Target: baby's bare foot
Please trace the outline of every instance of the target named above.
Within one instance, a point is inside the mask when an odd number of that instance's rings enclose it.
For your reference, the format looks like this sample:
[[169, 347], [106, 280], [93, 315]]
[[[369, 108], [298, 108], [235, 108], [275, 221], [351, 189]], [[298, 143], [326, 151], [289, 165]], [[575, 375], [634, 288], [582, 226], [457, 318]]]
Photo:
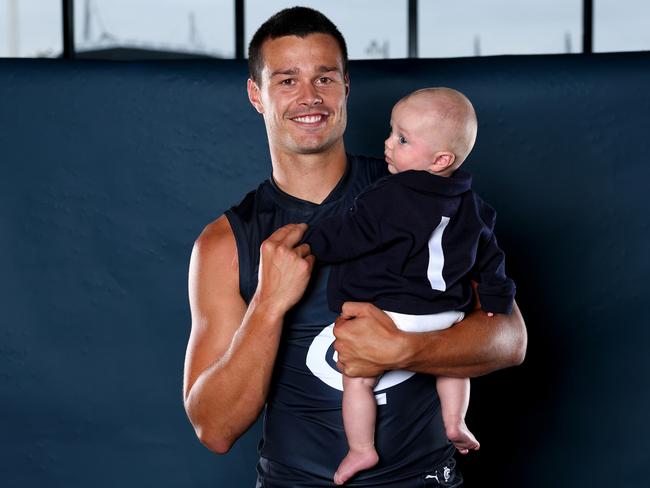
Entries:
[[468, 454], [469, 450], [477, 450], [481, 447], [475, 436], [469, 431], [463, 419], [459, 422], [446, 426], [446, 433], [448, 438], [455, 446], [461, 454]]
[[334, 481], [336, 485], [342, 485], [358, 472], [372, 467], [378, 463], [378, 455], [373, 446], [368, 449], [360, 450], [350, 450], [347, 455], [340, 464], [334, 476]]

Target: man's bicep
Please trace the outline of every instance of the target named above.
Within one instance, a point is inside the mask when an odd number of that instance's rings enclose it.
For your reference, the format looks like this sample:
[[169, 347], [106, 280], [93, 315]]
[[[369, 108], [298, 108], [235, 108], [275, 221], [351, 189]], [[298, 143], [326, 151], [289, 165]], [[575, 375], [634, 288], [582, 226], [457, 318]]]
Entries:
[[192, 386], [201, 373], [222, 357], [228, 349], [233, 337], [241, 323], [247, 308], [246, 304], [239, 292], [239, 271], [235, 239], [227, 219], [222, 216], [205, 229], [194, 245], [190, 262], [188, 285], [192, 325], [186, 353], [184, 379], [184, 396], [186, 400]]

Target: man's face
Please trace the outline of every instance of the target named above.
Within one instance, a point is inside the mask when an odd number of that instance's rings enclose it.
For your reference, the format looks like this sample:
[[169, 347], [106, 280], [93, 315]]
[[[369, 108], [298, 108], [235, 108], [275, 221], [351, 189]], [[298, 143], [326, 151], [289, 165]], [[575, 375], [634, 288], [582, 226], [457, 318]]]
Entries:
[[329, 149], [337, 143], [341, 143], [347, 120], [346, 104], [349, 87], [348, 77], [343, 73], [343, 63], [339, 47], [334, 37], [324, 34], [312, 34], [305, 37], [287, 36], [265, 41], [262, 48], [264, 62], [259, 84], [249, 80], [248, 85], [249, 98], [259, 113], [263, 114], [271, 149], [288, 155], [321, 153]]

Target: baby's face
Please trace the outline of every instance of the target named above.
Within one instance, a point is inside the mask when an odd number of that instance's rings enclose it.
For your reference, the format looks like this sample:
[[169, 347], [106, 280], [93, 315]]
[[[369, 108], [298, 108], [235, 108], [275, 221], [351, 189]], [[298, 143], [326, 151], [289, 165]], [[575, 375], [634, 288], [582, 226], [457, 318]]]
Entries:
[[390, 172], [394, 174], [409, 170], [428, 170], [432, 165], [435, 152], [432, 145], [431, 116], [424, 111], [418, 108], [416, 104], [408, 100], [397, 103], [391, 113], [391, 131], [385, 142], [384, 154]]

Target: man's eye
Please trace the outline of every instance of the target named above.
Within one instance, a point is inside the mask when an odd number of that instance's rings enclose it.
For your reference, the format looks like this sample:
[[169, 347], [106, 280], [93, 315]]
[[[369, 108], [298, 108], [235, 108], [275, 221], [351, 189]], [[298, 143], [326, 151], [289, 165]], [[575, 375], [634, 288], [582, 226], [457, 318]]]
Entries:
[[327, 84], [331, 82], [332, 81], [331, 78], [327, 77], [322, 77], [317, 81], [321, 84]]
[[293, 84], [293, 79], [283, 79], [285, 80], [281, 80], [280, 83], [282, 85], [289, 86]]
[[399, 136], [399, 139], [398, 140], [399, 144], [406, 144], [407, 142], [407, 141], [403, 136]]

